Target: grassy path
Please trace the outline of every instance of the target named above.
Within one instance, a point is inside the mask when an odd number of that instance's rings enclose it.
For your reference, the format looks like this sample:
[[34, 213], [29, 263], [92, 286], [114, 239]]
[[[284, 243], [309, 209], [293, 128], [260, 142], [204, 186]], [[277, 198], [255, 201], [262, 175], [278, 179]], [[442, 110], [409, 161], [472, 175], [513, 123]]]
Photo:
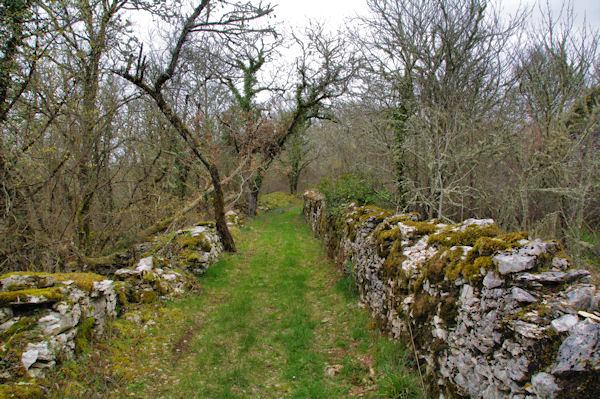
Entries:
[[[364, 311], [360, 309], [350, 281], [344, 278], [326, 259], [318, 241], [312, 238], [308, 227], [301, 219], [299, 206], [283, 211], [276, 211], [258, 218], [237, 237], [239, 253], [226, 255], [201, 278], [201, 294], [174, 302], [152, 315], [152, 321], [140, 337], [135, 325], [129, 333], [122, 326], [119, 335], [100, 353], [93, 353], [85, 360], [66, 368], [72, 371], [71, 381], [85, 378], [85, 382], [72, 383], [61, 382], [60, 387], [93, 386], [113, 396], [149, 398], [277, 398], [420, 397], [417, 380], [406, 370], [405, 363], [410, 357], [399, 344], [388, 340], [368, 328], [372, 324]], [[103, 354], [109, 353], [104, 366], [97, 365]], [[69, 391], [62, 387], [61, 397], [69, 397]], [[112, 377], [89, 377], [95, 374], [108, 375]], [[98, 370], [82, 372], [80, 367], [94, 369]]]

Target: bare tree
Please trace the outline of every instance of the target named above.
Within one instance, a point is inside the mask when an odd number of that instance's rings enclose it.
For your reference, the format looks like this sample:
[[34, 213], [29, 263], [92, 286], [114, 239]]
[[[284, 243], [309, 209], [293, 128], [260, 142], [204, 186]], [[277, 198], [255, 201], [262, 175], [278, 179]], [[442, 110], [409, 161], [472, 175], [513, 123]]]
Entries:
[[540, 9], [543, 17], [542, 23], [531, 30], [523, 47], [517, 54], [513, 73], [516, 85], [512, 92], [522, 121], [516, 126], [522, 130], [521, 140], [527, 142], [518, 158], [521, 165], [519, 176], [520, 207], [521, 224], [528, 228], [539, 228], [541, 234], [560, 235], [562, 231], [570, 231], [571, 235], [578, 236], [583, 227], [584, 217], [594, 191], [593, 166], [598, 161], [592, 150], [597, 120], [594, 93], [599, 84], [597, 73], [599, 34], [587, 27], [576, 29], [574, 23], [575, 17], [571, 6], [564, 5], [558, 14], [553, 14], [547, 6]]
[[285, 145], [284, 150], [279, 159], [284, 168], [284, 172], [287, 178], [290, 194], [297, 194], [299, 180], [303, 172], [317, 159], [321, 156], [321, 149], [313, 142], [309, 141], [307, 131], [309, 129], [303, 129], [298, 131], [288, 139]]
[[303, 131], [313, 119], [333, 119], [333, 114], [329, 111], [333, 100], [338, 99], [348, 93], [351, 83], [359, 68], [359, 60], [352, 52], [346, 39], [341, 33], [330, 35], [319, 25], [312, 25], [306, 29], [303, 36], [294, 35], [294, 40], [299, 50], [300, 54], [295, 63], [295, 82], [293, 90], [293, 97], [283, 100], [284, 107], [279, 112], [282, 116], [282, 126], [271, 142], [264, 145], [262, 149], [263, 155], [262, 167], [256, 172], [253, 183], [250, 187], [250, 196], [251, 206], [255, 208], [265, 174], [272, 163], [281, 153], [286, 142]]
[[135, 71], [131, 73], [132, 58], [126, 68], [115, 72], [135, 85], [154, 100], [160, 110], [187, 144], [200, 163], [204, 166], [210, 175], [214, 192], [213, 204], [216, 227], [225, 249], [230, 252], [235, 252], [235, 243], [227, 227], [224, 214], [224, 197], [219, 170], [216, 163], [203, 149], [203, 145], [183, 119], [166, 100], [163, 93], [166, 83], [173, 78], [177, 71], [184, 46], [192, 37], [196, 33], [214, 33], [227, 36], [233, 41], [237, 35], [249, 30], [248, 23], [269, 14], [272, 10], [270, 7], [254, 6], [250, 4], [234, 3], [227, 3], [231, 8], [219, 14], [213, 14], [210, 9], [211, 0], [203, 0], [195, 7], [193, 11], [185, 20], [174, 45], [170, 52], [170, 57], [163, 68], [156, 66], [160, 70], [151, 81], [146, 77], [147, 63], [141, 48], [137, 59]]
[[521, 24], [520, 18], [504, 25], [488, 0], [476, 0], [467, 2], [455, 0], [369, 0], [371, 15], [362, 19], [362, 30], [370, 33], [359, 37], [365, 51], [369, 74], [376, 86], [368, 85], [369, 92], [384, 96], [383, 112], [387, 112], [391, 130], [397, 144], [393, 149], [400, 156], [408, 157], [408, 162], [418, 164], [419, 176], [403, 169], [404, 162], [400, 159], [396, 160], [398, 172], [404, 174], [405, 189], [410, 193], [409, 203], [424, 204], [426, 213], [441, 218], [445, 217], [444, 207], [457, 205], [456, 198], [470, 178], [473, 166], [473, 151], [459, 152], [475, 143], [477, 131], [488, 123], [488, 116], [498, 105], [498, 101], [502, 98], [504, 65], [501, 58], [511, 36]]
[[261, 73], [265, 70], [264, 66], [276, 57], [283, 40], [275, 34], [270, 38], [263, 35], [249, 34], [233, 45], [228, 43], [224, 46], [226, 50], [221, 52], [222, 63], [228, 66], [221, 78], [230, 91], [234, 99], [235, 107], [229, 110], [227, 119], [222, 120], [227, 127], [228, 142], [237, 156], [248, 156], [252, 158], [252, 163], [256, 167], [249, 169], [244, 177], [247, 195], [247, 214], [256, 216], [257, 202], [257, 191], [260, 187], [264, 150], [273, 139], [275, 132], [273, 121], [268, 120], [264, 108], [257, 102], [257, 95], [266, 91], [274, 92], [283, 90], [276, 86], [273, 77], [269, 78], [265, 76], [261, 79]]

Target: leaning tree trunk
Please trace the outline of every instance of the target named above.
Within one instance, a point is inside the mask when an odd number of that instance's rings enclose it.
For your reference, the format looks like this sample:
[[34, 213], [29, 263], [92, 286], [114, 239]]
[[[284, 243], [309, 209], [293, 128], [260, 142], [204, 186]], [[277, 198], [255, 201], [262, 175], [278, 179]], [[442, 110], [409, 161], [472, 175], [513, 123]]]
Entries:
[[213, 204], [214, 208], [214, 214], [217, 232], [222, 242], [225, 251], [232, 252], [236, 252], [236, 248], [234, 240], [227, 226], [225, 215], [225, 208], [224, 195], [222, 189], [218, 168], [213, 164], [211, 163], [208, 169], [210, 174], [214, 190]]

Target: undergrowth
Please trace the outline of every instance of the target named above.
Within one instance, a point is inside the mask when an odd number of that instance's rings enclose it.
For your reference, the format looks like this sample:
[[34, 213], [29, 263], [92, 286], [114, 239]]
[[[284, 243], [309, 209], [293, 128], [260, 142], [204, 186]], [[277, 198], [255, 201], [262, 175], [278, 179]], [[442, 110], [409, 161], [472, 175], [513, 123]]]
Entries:
[[325, 197], [326, 206], [325, 210], [329, 216], [343, 217], [344, 205], [352, 202], [359, 206], [370, 205], [382, 205], [386, 204], [389, 197], [389, 193], [381, 188], [379, 183], [370, 176], [362, 173], [347, 173], [335, 178], [329, 177], [322, 179], [319, 185], [319, 190]]

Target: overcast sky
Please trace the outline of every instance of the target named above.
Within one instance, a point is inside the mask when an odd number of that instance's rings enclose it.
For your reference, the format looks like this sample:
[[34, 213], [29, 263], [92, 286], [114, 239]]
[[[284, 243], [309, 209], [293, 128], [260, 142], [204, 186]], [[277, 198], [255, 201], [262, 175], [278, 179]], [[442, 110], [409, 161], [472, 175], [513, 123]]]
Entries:
[[[325, 23], [326, 28], [330, 31], [345, 27], [349, 19], [358, 16], [364, 16], [368, 14], [367, 0], [262, 0], [275, 6], [275, 15], [277, 19], [283, 26], [285, 31], [289, 31], [289, 28], [298, 28], [306, 25], [311, 18]], [[578, 27], [582, 27], [584, 15], [588, 23], [595, 29], [600, 31], [600, 0], [571, 0], [577, 19]], [[132, 19], [143, 41], [150, 43], [155, 42], [154, 25], [150, 16], [139, 13]], [[533, 8], [535, 12], [539, 12], [537, 4], [545, 4], [546, 0], [490, 0], [500, 5], [503, 14], [509, 15], [517, 9], [520, 4], [525, 7]], [[563, 0], [548, 0], [552, 9], [556, 14], [560, 10]]]
[[[271, 4], [276, 5], [275, 14], [280, 22], [293, 27], [304, 26], [309, 18], [321, 20], [331, 29], [337, 26], [342, 26], [346, 18], [350, 18], [359, 15], [364, 15], [368, 10], [365, 0], [271, 0]], [[574, 10], [581, 24], [583, 20], [585, 14], [588, 22], [592, 24], [596, 29], [600, 29], [600, 0], [572, 0]], [[496, 0], [501, 7], [509, 13], [517, 8], [520, 2], [525, 6], [534, 6], [540, 2], [536, 0]], [[549, 0], [550, 7], [556, 11], [560, 10], [563, 0]], [[544, 4], [546, 0], [541, 0]]]

